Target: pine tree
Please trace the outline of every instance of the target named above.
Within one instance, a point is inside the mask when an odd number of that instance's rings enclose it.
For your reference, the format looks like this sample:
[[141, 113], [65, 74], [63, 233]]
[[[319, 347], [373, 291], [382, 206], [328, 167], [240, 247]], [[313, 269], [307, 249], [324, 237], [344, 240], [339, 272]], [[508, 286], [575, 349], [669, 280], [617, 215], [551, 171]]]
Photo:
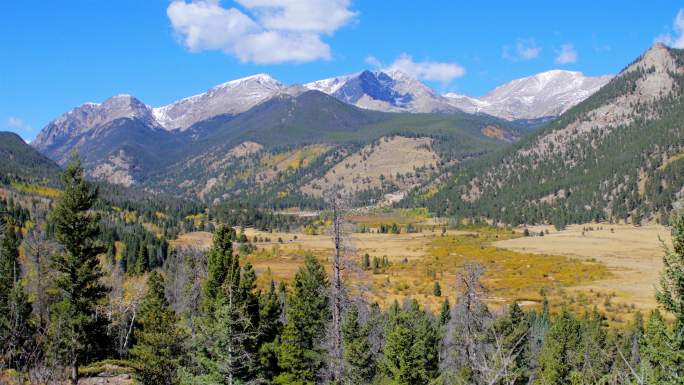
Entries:
[[351, 385], [363, 384], [367, 384], [371, 383], [376, 371], [376, 367], [369, 340], [370, 325], [360, 325], [358, 310], [356, 306], [351, 306], [345, 316], [342, 326], [343, 348], [343, 357], [346, 368], [346, 374], [344, 377], [344, 382]]
[[259, 297], [259, 310], [260, 314], [259, 333], [259, 368], [262, 376], [266, 381], [270, 381], [279, 373], [278, 358], [277, 360], [279, 337], [282, 331], [282, 326], [281, 318], [283, 310], [281, 300], [275, 286], [275, 282], [271, 281], [268, 292]]
[[222, 287], [234, 265], [233, 257], [232, 240], [234, 236], [234, 230], [227, 226], [220, 226], [213, 235], [213, 242], [212, 247], [207, 257], [207, 278], [203, 286], [203, 308], [209, 314], [213, 313], [215, 301], [220, 294], [221, 296]]
[[97, 190], [91, 187], [84, 177], [84, 172], [77, 154], [73, 156], [63, 175], [64, 191], [57, 201], [51, 219], [55, 229], [55, 237], [64, 247], [64, 251], [53, 255], [52, 263], [57, 274], [55, 285], [60, 290], [61, 299], [52, 306], [52, 317], [50, 335], [56, 357], [62, 363], [70, 367], [70, 380], [73, 385], [78, 383], [78, 369], [88, 353], [93, 353], [100, 344], [104, 335], [104, 319], [96, 317], [96, 305], [106, 296], [106, 288], [99, 282], [102, 276], [97, 255], [106, 251], [99, 242], [99, 216], [90, 211], [97, 198]]
[[177, 326], [177, 317], [174, 311], [170, 308], [164, 293], [164, 285], [163, 278], [156, 272], [151, 272], [147, 283], [148, 287], [147, 292], [141, 303], [137, 328], [134, 333], [136, 341], [130, 352], [133, 365], [136, 370], [136, 377], [143, 385], [169, 385], [177, 383], [176, 369], [180, 366], [183, 350], [184, 335]]
[[605, 354], [607, 346], [608, 334], [606, 330], [605, 319], [595, 308], [591, 314], [586, 314], [581, 320], [581, 340], [573, 362], [582, 363], [577, 365], [577, 369], [584, 383], [599, 383], [608, 372], [610, 368], [611, 361]]
[[5, 314], [8, 310], [10, 293], [12, 288], [17, 280], [20, 272], [19, 267], [19, 243], [12, 223], [9, 221], [5, 224], [0, 245], [0, 314]]
[[384, 357], [382, 363], [383, 373], [397, 385], [428, 384], [437, 376], [438, 354], [438, 335], [430, 319], [426, 313], [419, 309], [417, 302], [413, 301], [407, 310], [400, 309], [396, 303], [389, 309], [389, 318], [385, 335]]
[[580, 345], [581, 333], [581, 327], [579, 322], [567, 310], [563, 310], [553, 321], [545, 338], [539, 361], [538, 375], [537, 384], [542, 385], [570, 384], [577, 375], [574, 371], [575, 367], [573, 352], [577, 352]]
[[440, 310], [439, 321], [440, 325], [445, 325], [450, 321], [451, 317], [451, 308], [450, 303], [448, 298], [445, 298], [443, 302], [442, 303]]
[[674, 360], [675, 369], [672, 375], [676, 378], [684, 378], [684, 214], [673, 217], [671, 225], [672, 227], [671, 233], [672, 237], [672, 249], [663, 257], [664, 269], [661, 273], [660, 287], [656, 293], [656, 299], [664, 308], [675, 316], [675, 321], [672, 327], [670, 343], [670, 352]]
[[679, 323], [684, 325], [684, 215], [673, 217], [671, 234], [672, 236], [672, 249], [663, 257], [664, 269], [661, 274], [660, 288], [656, 291], [656, 297], [659, 303], [668, 311], [674, 314]]
[[257, 336], [252, 326], [244, 305], [235, 300], [234, 296], [228, 295], [219, 297], [213, 306], [215, 310], [210, 317], [202, 317], [197, 323], [198, 330], [193, 342], [194, 350], [192, 354], [195, 368], [192, 368], [192, 373], [184, 373], [182, 383], [187, 384], [221, 384], [232, 385], [244, 383], [250, 380], [250, 369], [254, 366], [256, 358], [248, 348]]
[[275, 378], [274, 383], [279, 384], [312, 384], [317, 381], [318, 375], [323, 366], [324, 360], [323, 352], [320, 346], [320, 340], [324, 337], [326, 325], [330, 317], [329, 301], [326, 291], [328, 284], [324, 268], [314, 256], [306, 256], [305, 266], [296, 273], [292, 286], [292, 291], [287, 300], [286, 314], [287, 322], [284, 327], [279, 350], [278, 361], [283, 372]]
[[665, 320], [661, 313], [656, 309], [651, 314], [645, 327], [643, 339], [643, 345], [641, 349], [641, 355], [646, 367], [646, 382], [650, 384], [661, 384], [676, 383], [674, 376], [676, 372], [678, 358], [676, 352], [672, 348], [672, 337], [669, 331]]
[[494, 325], [494, 332], [501, 336], [500, 344], [503, 355], [512, 357], [511, 363], [498, 363], [501, 364], [508, 364], [504, 381], [506, 384], [527, 384], [529, 375], [528, 369], [529, 355], [529, 323], [522, 310], [516, 302], [509, 309], [507, 313], [497, 319]]
[[439, 297], [440, 297], [442, 293], [440, 283], [439, 285], [439, 281], [435, 281], [434, 284], [433, 291], [433, 295]]
[[197, 320], [197, 332], [193, 341], [194, 350], [192, 354], [193, 364], [190, 369], [182, 374], [182, 382], [192, 384], [224, 384], [233, 385], [253, 380], [257, 363], [258, 323], [259, 314], [258, 299], [253, 293], [256, 277], [250, 264], [244, 270], [240, 268], [238, 257], [233, 255], [231, 241], [234, 237], [234, 230], [222, 225], [214, 235], [214, 243], [208, 259], [208, 277], [204, 284], [203, 299], [205, 315]]

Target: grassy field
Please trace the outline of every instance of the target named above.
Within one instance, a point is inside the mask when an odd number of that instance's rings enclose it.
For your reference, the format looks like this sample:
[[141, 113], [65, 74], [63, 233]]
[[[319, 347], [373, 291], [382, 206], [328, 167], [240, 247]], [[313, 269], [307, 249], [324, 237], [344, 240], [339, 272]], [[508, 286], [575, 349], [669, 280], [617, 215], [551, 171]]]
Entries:
[[[629, 225], [588, 224], [570, 226], [565, 230], [559, 232], [549, 229], [549, 234], [543, 237], [527, 237], [498, 241], [495, 246], [522, 253], [549, 254], [558, 254], [586, 261], [595, 261], [604, 264], [611, 273], [609, 277], [575, 285], [571, 290], [579, 295], [603, 293], [605, 299], [606, 293], [611, 297], [609, 301], [614, 306], [633, 306], [642, 310], [653, 309], [656, 305], [654, 294], [662, 266], [663, 246], [661, 239], [669, 246], [670, 242], [669, 230], [663, 226], [651, 225], [636, 227]], [[535, 227], [534, 232], [543, 230]]]
[[[349, 233], [348, 265], [345, 270], [346, 280], [352, 291], [363, 291], [368, 300], [387, 306], [393, 301], [411, 297], [436, 310], [446, 296], [454, 303], [457, 290], [457, 276], [466, 262], [476, 262], [485, 267], [484, 284], [487, 290], [486, 299], [494, 311], [515, 300], [526, 306], [539, 306], [546, 295], [554, 308], [565, 307], [580, 313], [595, 308], [611, 311], [611, 322], [619, 324], [629, 319], [637, 310], [646, 311], [654, 307], [653, 291], [661, 266], [662, 251], [657, 238], [670, 239], [666, 228], [654, 226], [635, 227], [622, 225], [574, 226], [559, 233], [548, 227], [549, 233], [543, 237], [523, 237], [520, 231], [487, 227], [448, 231], [443, 234], [439, 221], [420, 211], [379, 211], [371, 214], [351, 216], [350, 229], [361, 223], [370, 227], [373, 233]], [[289, 281], [308, 254], [316, 255], [325, 262], [331, 257], [333, 244], [324, 230], [317, 234], [262, 232], [247, 228], [246, 233], [250, 240], [257, 236], [257, 251], [244, 257], [254, 265], [260, 277], [260, 284], [265, 284], [272, 279]], [[418, 233], [379, 234], [374, 226], [391, 221], [405, 225], [410, 223], [420, 229]], [[212, 234], [199, 232], [182, 235], [174, 244], [209, 247]], [[361, 268], [362, 256], [367, 253], [371, 258], [386, 259], [390, 265], [374, 270]], [[443, 293], [440, 297], [433, 295], [435, 282], [439, 282]], [[548, 228], [534, 228], [537, 233]]]

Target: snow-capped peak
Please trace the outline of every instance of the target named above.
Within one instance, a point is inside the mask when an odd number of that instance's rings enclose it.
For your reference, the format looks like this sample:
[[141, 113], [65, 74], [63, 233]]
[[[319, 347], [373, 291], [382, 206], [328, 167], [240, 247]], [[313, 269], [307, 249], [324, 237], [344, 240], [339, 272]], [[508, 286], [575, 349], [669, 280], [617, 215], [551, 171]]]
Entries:
[[559, 115], [568, 109], [584, 100], [598, 90], [610, 80], [612, 76], [587, 77], [582, 72], [561, 70], [551, 70], [511, 81], [496, 88], [484, 96], [479, 98], [466, 97], [453, 93], [443, 95], [450, 100], [452, 105], [467, 112], [476, 113], [484, 113], [510, 120], [521, 119], [532, 119]]
[[390, 69], [386, 70], [364, 71], [352, 74], [324, 79], [305, 84], [305, 87], [329, 94], [345, 102], [362, 108], [385, 111], [426, 112], [449, 111], [455, 110], [444, 99], [421, 82], [398, 70]]
[[333, 94], [346, 83], [349, 79], [353, 77], [358, 76], [359, 72], [354, 74], [345, 75], [334, 77], [328, 78], [306, 83], [303, 86], [311, 90], [316, 90], [328, 94]]
[[258, 74], [233, 80], [220, 84], [203, 93], [188, 97], [167, 105], [153, 109], [154, 116], [161, 126], [169, 130], [176, 129], [185, 130], [197, 122], [219, 115], [241, 113], [283, 91], [284, 85], [267, 74]]

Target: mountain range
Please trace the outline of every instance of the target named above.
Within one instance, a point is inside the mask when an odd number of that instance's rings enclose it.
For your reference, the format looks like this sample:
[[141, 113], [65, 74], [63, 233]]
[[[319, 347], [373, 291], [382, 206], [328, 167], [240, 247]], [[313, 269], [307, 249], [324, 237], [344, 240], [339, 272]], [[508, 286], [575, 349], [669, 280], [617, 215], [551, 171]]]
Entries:
[[[263, 74], [227, 82], [198, 95], [153, 109], [131, 95], [117, 95], [100, 104], [85, 103], [49, 123], [31, 145], [62, 165], [71, 151], [78, 150], [90, 177], [128, 186], [136, 185], [146, 190], [183, 195], [211, 202], [233, 199], [268, 207], [321, 207], [323, 192], [332, 186], [353, 195], [359, 204], [393, 203], [409, 207], [421, 206], [441, 215], [454, 215], [503, 223], [553, 223], [561, 227], [566, 223], [599, 220], [640, 222], [643, 217], [665, 221], [667, 213], [684, 205], [684, 51], [656, 44], [614, 77], [590, 78], [576, 72], [555, 70], [512, 81], [479, 98], [451, 94], [441, 95], [418, 81], [396, 71], [367, 71], [289, 87]], [[17, 154], [5, 151], [10, 160]]]
[[399, 71], [390, 70], [386, 71], [368, 71], [316, 81], [299, 86], [286, 86], [266, 74], [259, 74], [227, 82], [216, 86], [203, 93], [185, 98], [164, 106], [152, 108], [133, 96], [124, 94], [114, 96], [101, 103], [86, 103], [69, 111], [48, 124], [32, 143], [36, 148], [53, 156], [53, 150], [67, 140], [96, 127], [124, 117], [137, 119], [154, 128], [184, 131], [199, 122], [219, 116], [240, 114], [263, 102], [280, 95], [296, 96], [307, 90], [321, 91], [349, 104], [366, 109], [391, 112], [430, 113], [451, 113], [459, 111], [486, 114], [508, 120], [550, 118], [554, 117], [586, 98], [608, 81], [611, 77], [586, 77], [578, 72], [554, 70], [506, 83], [479, 99], [451, 93], [440, 95], [421, 82]]
[[[32, 146], [60, 164], [64, 164], [75, 149], [80, 153], [87, 171], [91, 177], [126, 186], [139, 185], [147, 188], [200, 197], [204, 199], [224, 199], [231, 196], [260, 193], [272, 195], [275, 186], [295, 197], [317, 196], [320, 188], [332, 178], [327, 172], [335, 168], [334, 162], [312, 162], [309, 158], [300, 168], [280, 164], [270, 165], [277, 177], [262, 164], [272, 162], [264, 158], [302, 156], [311, 151], [339, 161], [359, 151], [367, 151], [363, 158], [380, 159], [370, 153], [383, 147], [374, 145], [382, 136], [400, 146], [388, 150], [398, 163], [385, 168], [373, 179], [365, 178], [365, 184], [355, 185], [353, 193], [376, 201], [386, 194], [400, 196], [443, 171], [446, 165], [489, 151], [517, 140], [539, 124], [508, 117], [500, 118], [483, 110], [474, 110], [461, 106], [456, 97], [439, 94], [421, 82], [395, 70], [362, 72], [300, 85], [287, 86], [266, 74], [259, 74], [220, 84], [203, 93], [185, 98], [161, 107], [151, 107], [132, 95], [120, 94], [99, 103], [86, 103], [71, 110], [49, 123], [32, 142]], [[529, 86], [499, 87], [504, 92], [528, 95], [537, 91], [533, 102], [539, 104], [541, 113], [532, 113], [532, 105], [520, 117], [525, 119], [548, 118], [547, 113], [559, 112], [588, 94], [599, 80], [574, 73], [578, 81], [564, 88], [566, 97], [547, 100], [548, 87], [535, 87], [537, 77], [554, 78], [566, 76], [563, 70], [519, 81]], [[386, 174], [410, 173], [421, 166], [412, 165], [412, 159], [395, 156], [401, 151], [417, 151], [416, 146], [430, 147], [429, 156], [440, 162], [423, 162], [434, 170], [418, 178], [386, 181]], [[505, 111], [512, 110], [505, 97], [499, 97], [502, 103], [486, 102]], [[416, 140], [388, 139], [398, 135]], [[235, 169], [241, 169], [243, 176], [237, 179]], [[364, 176], [356, 174], [351, 179], [357, 181]]]

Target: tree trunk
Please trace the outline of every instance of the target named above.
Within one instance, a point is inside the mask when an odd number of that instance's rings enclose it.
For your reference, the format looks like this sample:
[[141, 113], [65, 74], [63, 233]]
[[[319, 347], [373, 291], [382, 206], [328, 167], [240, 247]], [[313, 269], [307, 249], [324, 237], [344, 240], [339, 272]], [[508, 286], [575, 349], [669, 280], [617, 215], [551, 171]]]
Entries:
[[78, 361], [75, 357], [72, 362], [70, 379], [71, 385], [78, 385], [78, 372], [79, 366]]
[[342, 352], [341, 329], [342, 307], [342, 284], [341, 271], [342, 223], [339, 205], [337, 199], [333, 197], [333, 239], [335, 248], [333, 262], [332, 303], [332, 331], [333, 335], [332, 358], [332, 377], [333, 383], [337, 383], [342, 379], [341, 366]]

